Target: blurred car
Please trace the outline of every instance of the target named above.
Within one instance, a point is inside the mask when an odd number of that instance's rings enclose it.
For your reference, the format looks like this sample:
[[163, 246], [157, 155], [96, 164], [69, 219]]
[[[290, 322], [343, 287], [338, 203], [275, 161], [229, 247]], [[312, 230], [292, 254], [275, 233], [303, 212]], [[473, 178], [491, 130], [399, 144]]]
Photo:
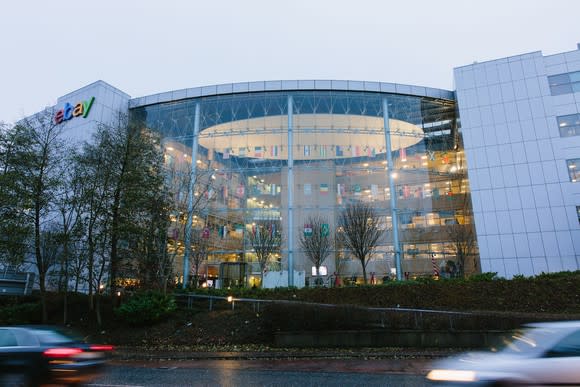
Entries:
[[580, 386], [580, 321], [563, 321], [528, 324], [514, 333], [509, 339], [504, 341], [504, 347], [496, 352], [477, 352], [467, 353], [435, 362], [426, 378], [431, 384], [452, 386], [467, 385], [491, 385], [495, 386], [518, 385], [568, 385]]
[[107, 345], [92, 345], [81, 342], [52, 328], [38, 327], [0, 327], [0, 386], [34, 386], [43, 384], [76, 385], [88, 382], [100, 374], [114, 347]]

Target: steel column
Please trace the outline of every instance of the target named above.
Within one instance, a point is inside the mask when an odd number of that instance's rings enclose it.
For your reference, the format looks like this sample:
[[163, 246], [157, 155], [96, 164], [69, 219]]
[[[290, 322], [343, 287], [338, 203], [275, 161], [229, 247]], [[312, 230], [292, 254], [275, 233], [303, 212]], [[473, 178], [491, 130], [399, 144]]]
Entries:
[[288, 115], [288, 144], [287, 148], [288, 152], [288, 166], [287, 183], [288, 201], [287, 224], [287, 233], [288, 237], [287, 241], [288, 255], [288, 286], [294, 286], [294, 272], [293, 249], [293, 241], [294, 243], [293, 234], [293, 194], [294, 185], [293, 166], [293, 99], [290, 94], [287, 101]]
[[200, 104], [199, 102], [195, 105], [194, 128], [192, 142], [190, 179], [188, 189], [188, 200], [187, 217], [185, 229], [184, 242], [183, 274], [183, 290], [187, 287], [189, 276], [189, 263], [192, 225], [193, 213], [193, 198], [196, 178], [197, 178], [196, 168], [198, 145], [198, 137], [200, 122]]
[[397, 280], [402, 280], [401, 265], [401, 258], [400, 245], [398, 231], [398, 219], [396, 199], [396, 191], [394, 178], [393, 174], [395, 174], [392, 154], [391, 139], [388, 104], [387, 98], [383, 98], [383, 111], [384, 129], [386, 144], [387, 166], [387, 174], [389, 182], [390, 196], [390, 202], [392, 219], [393, 239], [393, 243], [395, 255], [395, 260]]

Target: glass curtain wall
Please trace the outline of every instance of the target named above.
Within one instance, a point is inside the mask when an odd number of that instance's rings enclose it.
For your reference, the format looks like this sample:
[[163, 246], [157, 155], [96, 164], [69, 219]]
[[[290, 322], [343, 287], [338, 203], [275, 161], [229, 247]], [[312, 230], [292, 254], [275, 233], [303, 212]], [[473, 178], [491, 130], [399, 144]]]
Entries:
[[[260, 224], [268, 224], [269, 231], [282, 234], [282, 244], [267, 264], [267, 271], [288, 270], [288, 246], [292, 247], [294, 269], [311, 276], [313, 265], [300, 250], [299, 235], [307, 230], [310, 216], [319, 215], [328, 222], [330, 232], [334, 234], [337, 217], [346, 204], [358, 201], [371, 203], [383, 220], [384, 233], [380, 245], [367, 270], [379, 279], [391, 277], [395, 268], [390, 200], [393, 194], [396, 198], [403, 271], [409, 276], [432, 275], [434, 262], [440, 269], [449, 271], [449, 261], [456, 262], [457, 240], [452, 231], [458, 227], [472, 228], [471, 205], [461, 138], [456, 126], [455, 107], [452, 101], [391, 94], [338, 91], [290, 91], [235, 94], [192, 99], [137, 108], [132, 111], [135, 117], [141, 117], [147, 127], [162, 134], [165, 153], [165, 161], [175, 206], [168, 235], [168, 251], [175, 256], [176, 273], [182, 273], [186, 225], [188, 208], [192, 208], [192, 240], [207, 248], [207, 257], [192, 268], [192, 273], [208, 279], [217, 278], [221, 262], [244, 262], [247, 273], [241, 285], [251, 286], [259, 281], [260, 269], [249, 237]], [[328, 275], [336, 273], [345, 278], [359, 280], [362, 272], [359, 263], [339, 246], [324, 263]], [[387, 165], [382, 103], [384, 98], [388, 100], [391, 148], [394, 164], [390, 169]], [[290, 143], [288, 133], [288, 96], [293, 100], [293, 135]], [[288, 210], [291, 195], [293, 240], [288, 240]], [[288, 187], [288, 159], [293, 155], [293, 187]], [[197, 147], [193, 150], [195, 119], [200, 123]], [[389, 173], [393, 173], [395, 192], [389, 192]], [[195, 165], [194, 184], [190, 183], [192, 165]], [[470, 267], [476, 267], [477, 255], [475, 251]]]

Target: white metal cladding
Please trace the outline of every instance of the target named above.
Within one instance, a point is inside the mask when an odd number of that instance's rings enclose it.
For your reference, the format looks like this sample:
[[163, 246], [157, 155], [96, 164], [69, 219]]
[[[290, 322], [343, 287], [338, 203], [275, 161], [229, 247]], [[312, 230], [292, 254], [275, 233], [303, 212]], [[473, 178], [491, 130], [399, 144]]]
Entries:
[[136, 98], [129, 100], [129, 109], [153, 104], [169, 102], [189, 98], [221, 95], [254, 92], [277, 91], [314, 90], [326, 90], [372, 92], [395, 93], [423, 97], [429, 97], [438, 99], [455, 100], [454, 92], [448, 90], [417, 86], [392, 83], [344, 80], [281, 80], [277, 81], [263, 81], [223, 84], [176, 90]]

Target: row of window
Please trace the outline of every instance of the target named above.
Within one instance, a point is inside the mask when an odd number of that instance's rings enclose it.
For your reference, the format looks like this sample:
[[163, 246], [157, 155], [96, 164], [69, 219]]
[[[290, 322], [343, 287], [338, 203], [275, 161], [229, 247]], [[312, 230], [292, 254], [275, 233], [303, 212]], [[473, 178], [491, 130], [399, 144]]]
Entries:
[[[580, 92], [580, 71], [548, 76], [548, 80], [552, 96]], [[560, 133], [560, 137], [567, 137], [580, 136], [580, 114], [576, 113], [557, 117], [557, 120]], [[566, 160], [571, 183], [580, 181], [580, 159], [569, 159], [571, 160]], [[580, 224], [580, 206], [577, 206], [578, 220]]]
[[552, 96], [558, 95], [580, 92], [580, 70], [575, 72], [567, 73], [550, 76], [548, 76], [548, 80]]

